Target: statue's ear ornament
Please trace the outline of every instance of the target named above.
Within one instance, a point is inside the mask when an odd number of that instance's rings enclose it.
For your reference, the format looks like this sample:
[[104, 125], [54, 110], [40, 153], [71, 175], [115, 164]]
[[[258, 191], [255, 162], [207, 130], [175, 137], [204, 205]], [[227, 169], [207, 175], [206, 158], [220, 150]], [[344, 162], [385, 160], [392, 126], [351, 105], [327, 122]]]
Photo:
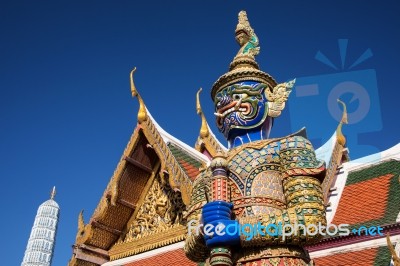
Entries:
[[265, 90], [265, 94], [268, 101], [268, 116], [273, 117], [278, 117], [281, 113], [284, 108], [285, 108], [285, 104], [294, 86], [296, 79], [293, 79], [293, 80], [283, 83], [276, 85], [272, 90]]

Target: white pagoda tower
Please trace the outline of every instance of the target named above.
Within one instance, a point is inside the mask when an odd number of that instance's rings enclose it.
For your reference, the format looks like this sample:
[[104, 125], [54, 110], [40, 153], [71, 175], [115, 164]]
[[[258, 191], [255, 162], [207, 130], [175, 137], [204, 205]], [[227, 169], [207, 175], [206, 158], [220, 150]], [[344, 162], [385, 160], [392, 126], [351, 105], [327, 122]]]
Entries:
[[39, 206], [31, 232], [29, 240], [26, 248], [24, 257], [21, 266], [49, 266], [51, 265], [53, 250], [54, 250], [56, 233], [58, 220], [59, 216], [59, 206], [54, 199], [56, 193], [55, 186], [53, 188], [50, 199], [46, 201]]

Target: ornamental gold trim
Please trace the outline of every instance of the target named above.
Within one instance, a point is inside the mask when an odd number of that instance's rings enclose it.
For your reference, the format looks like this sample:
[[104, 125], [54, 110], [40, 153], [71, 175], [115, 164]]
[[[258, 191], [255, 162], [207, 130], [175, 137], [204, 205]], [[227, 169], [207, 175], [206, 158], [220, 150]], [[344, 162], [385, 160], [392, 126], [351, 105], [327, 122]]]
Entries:
[[138, 92], [135, 86], [133, 79], [133, 75], [137, 68], [134, 68], [130, 74], [130, 79], [132, 96], [137, 98], [139, 102], [138, 122], [149, 143], [153, 148], [159, 158], [161, 162], [161, 169], [160, 173], [164, 180], [163, 170], [167, 171], [169, 175], [169, 182], [170, 186], [174, 189], [179, 189], [182, 195], [183, 202], [188, 205], [190, 201], [190, 197], [192, 189], [192, 182], [183, 170], [167, 146], [152, 120], [151, 116], [149, 114], [142, 98]]
[[183, 241], [186, 237], [187, 230], [186, 226], [180, 225], [176, 225], [171, 228], [158, 230], [143, 236], [130, 242], [121, 243], [117, 243], [109, 250], [110, 260], [111, 261], [127, 257], [151, 250]]
[[307, 185], [310, 184], [314, 185], [315, 186], [321, 186], [321, 182], [314, 178], [311, 178], [307, 176], [303, 179], [304, 178], [298, 178], [298, 175], [297, 178], [289, 179], [291, 180], [286, 179], [283, 185], [284, 185], [285, 188], [289, 188], [293, 187], [297, 185], [299, 185], [303, 187], [302, 184], [306, 183]]
[[205, 148], [210, 154], [213, 158], [215, 156], [218, 150], [223, 150], [223, 148], [218, 142], [214, 135], [212, 134], [209, 126], [205, 116], [202, 110], [200, 102], [200, 94], [202, 90], [202, 88], [200, 88], [197, 93], [196, 96], [196, 109], [197, 113], [201, 118], [201, 126], [198, 138], [195, 145], [195, 149], [200, 152], [203, 152], [201, 147], [203, 144]]
[[347, 112], [347, 108], [345, 103], [339, 99], [336, 100], [343, 106], [343, 111], [341, 120], [336, 130], [336, 141], [333, 148], [331, 156], [325, 179], [322, 183], [322, 188], [324, 196], [324, 200], [325, 204], [328, 204], [330, 191], [329, 191], [332, 186], [335, 179], [334, 178], [337, 174], [337, 169], [341, 164], [346, 142], [346, 139], [342, 132], [342, 128], [343, 124], [348, 124]]
[[322, 201], [323, 197], [323, 196], [321, 192], [320, 191], [316, 191], [313, 189], [303, 189], [305, 190], [298, 191], [291, 194], [286, 197], [286, 199], [288, 203], [292, 201], [294, 199], [298, 197], [307, 196], [315, 196], [321, 198]]

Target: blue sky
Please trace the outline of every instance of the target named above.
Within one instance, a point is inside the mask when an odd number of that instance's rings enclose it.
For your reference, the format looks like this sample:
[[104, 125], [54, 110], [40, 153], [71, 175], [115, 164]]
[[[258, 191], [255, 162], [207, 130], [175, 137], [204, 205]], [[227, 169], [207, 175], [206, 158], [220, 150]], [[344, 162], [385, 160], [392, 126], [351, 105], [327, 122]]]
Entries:
[[[399, 142], [398, 123], [398, 82], [400, 59], [399, 46], [400, 8], [396, 1], [333, 1], [321, 3], [317, 1], [176, 1], [172, 4], [165, 1], [3, 1], [0, 6], [0, 161], [0, 176], [3, 181], [2, 221], [2, 265], [20, 265], [38, 205], [48, 199], [52, 186], [56, 184], [58, 192], [56, 198], [61, 208], [61, 216], [53, 265], [66, 265], [72, 253], [70, 245], [74, 244], [79, 210], [84, 209], [86, 223], [98, 202], [136, 124], [137, 102], [131, 99], [128, 72], [136, 65], [136, 84], [153, 116], [164, 129], [190, 145], [194, 145], [201, 123], [195, 112], [195, 93], [199, 87], [203, 87], [202, 103], [204, 111], [215, 132], [212, 107], [209, 91], [214, 81], [226, 71], [238, 48], [233, 36], [238, 12], [242, 9], [247, 11], [250, 21], [260, 40], [261, 52], [257, 59], [262, 69], [281, 82], [297, 77], [299, 85], [320, 84], [318, 96], [302, 98], [294, 92], [283, 115], [275, 121], [272, 136], [284, 136], [306, 125], [316, 147], [334, 132], [337, 122], [329, 112], [329, 93], [337, 84], [357, 88], [356, 83], [364, 89], [364, 94], [356, 97], [345, 90], [341, 98], [349, 103], [348, 108], [350, 113], [358, 111], [366, 94], [369, 101], [367, 111], [360, 121], [344, 127], [344, 133], [350, 136], [348, 143], [352, 159], [391, 147]], [[338, 39], [348, 39], [343, 69], [338, 43]], [[352, 64], [369, 48], [373, 56], [350, 69]], [[337, 69], [322, 63], [314, 58], [318, 51], [324, 54]]]

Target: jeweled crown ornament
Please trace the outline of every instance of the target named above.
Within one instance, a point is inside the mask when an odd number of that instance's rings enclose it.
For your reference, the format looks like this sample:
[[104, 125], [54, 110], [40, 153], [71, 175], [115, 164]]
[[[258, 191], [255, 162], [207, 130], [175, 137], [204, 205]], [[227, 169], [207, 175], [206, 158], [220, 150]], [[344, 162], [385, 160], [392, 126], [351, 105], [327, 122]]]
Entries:
[[238, 23], [235, 32], [235, 36], [240, 48], [230, 65], [229, 71], [221, 76], [214, 84], [211, 91], [211, 95], [215, 105], [215, 112], [218, 128], [224, 135], [228, 141], [229, 147], [232, 147], [256, 140], [264, 139], [268, 138], [272, 125], [272, 119], [280, 115], [284, 107], [295, 81], [279, 84], [268, 74], [260, 70], [255, 58], [260, 53], [259, 40], [249, 22], [245, 11], [240, 11], [238, 18]]

